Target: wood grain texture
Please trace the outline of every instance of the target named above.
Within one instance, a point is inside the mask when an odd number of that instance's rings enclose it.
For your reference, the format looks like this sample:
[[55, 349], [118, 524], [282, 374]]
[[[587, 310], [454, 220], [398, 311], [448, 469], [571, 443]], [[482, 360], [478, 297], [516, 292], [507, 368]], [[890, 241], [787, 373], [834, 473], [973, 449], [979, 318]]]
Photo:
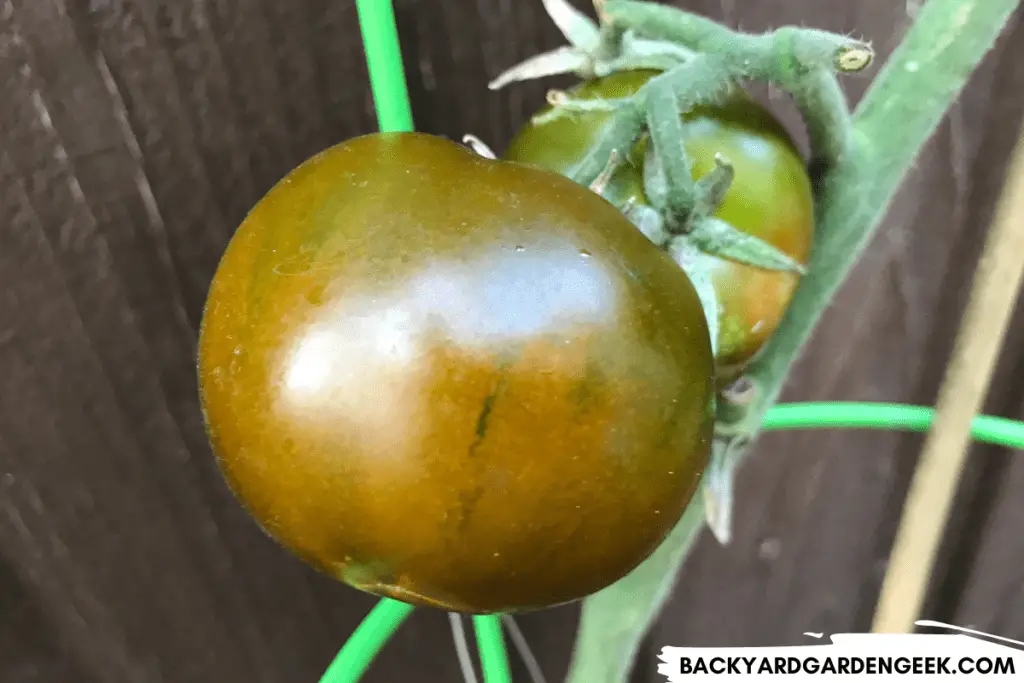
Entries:
[[[260, 533], [230, 496], [210, 457], [196, 400], [193, 356], [205, 291], [225, 243], [250, 206], [296, 163], [336, 141], [375, 129], [354, 4], [332, 0], [0, 0], [0, 534], [0, 681], [15, 683], [313, 682], [374, 601], [305, 568]], [[702, 537], [633, 677], [656, 682], [653, 652], [664, 644], [746, 645], [799, 643], [802, 632], [867, 629], [920, 437], [900, 434], [820, 432], [766, 435], [742, 475], [734, 543], [725, 549]], [[951, 346], [973, 267], [1024, 108], [1024, 22], [1019, 15], [921, 157], [879, 234], [817, 333], [785, 392], [788, 400], [840, 399], [932, 402]], [[485, 84], [507, 66], [560, 42], [536, 0], [395, 1], [417, 127], [454, 138], [470, 131], [499, 149], [560, 78], [489, 93]], [[1024, 639], [1024, 462], [1005, 450], [976, 447], [929, 601], [929, 616]], [[693, 0], [682, 5], [750, 31], [794, 22], [866, 36], [885, 55], [897, 42], [914, 4], [881, 0], [852, 2]], [[366, 682], [459, 680], [445, 615], [419, 610], [373, 665]], [[578, 610], [569, 606], [519, 619], [551, 682], [564, 675]], [[1024, 316], [1020, 313], [1003, 354], [986, 411], [1024, 418]], [[769, 90], [771, 105], [799, 132], [790, 104]], [[861, 97], [867, 76], [846, 81], [851, 100]]]

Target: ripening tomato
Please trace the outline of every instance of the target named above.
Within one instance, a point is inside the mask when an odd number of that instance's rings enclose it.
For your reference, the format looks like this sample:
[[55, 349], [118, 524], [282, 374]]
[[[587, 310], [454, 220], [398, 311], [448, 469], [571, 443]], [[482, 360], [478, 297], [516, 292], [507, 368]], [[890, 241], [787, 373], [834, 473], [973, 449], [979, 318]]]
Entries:
[[[806, 167], [790, 137], [773, 116], [740, 90], [718, 105], [697, 107], [683, 116], [686, 149], [691, 161], [694, 179], [713, 169], [715, 153], [720, 153], [734, 166], [735, 178], [716, 216], [742, 231], [763, 240], [805, 265], [812, 242], [814, 227], [812, 190]], [[795, 274], [765, 270], [723, 259], [713, 259], [712, 279], [720, 305], [720, 330], [717, 364], [721, 376], [735, 375], [755, 354], [775, 330], [792, 297], [800, 277]], [[577, 113], [541, 124], [529, 122], [515, 135], [503, 157], [569, 175], [599, 136], [610, 115], [603, 112]], [[583, 83], [570, 93], [576, 99], [616, 98], [629, 97], [658, 72], [652, 71], [629, 71]], [[643, 141], [612, 178], [605, 196], [617, 203], [632, 198], [646, 204], [643, 192]]]
[[232, 490], [270, 535], [321, 570], [360, 589], [405, 601], [473, 613], [526, 610], [572, 601], [609, 585], [637, 566], [666, 536], [691, 498], [709, 454], [714, 400], [711, 342], [698, 298], [686, 274], [602, 198], [557, 174], [507, 162], [485, 159], [452, 142], [424, 134], [375, 134], [346, 141], [306, 161], [275, 186], [252, 210], [231, 240], [210, 288], [198, 347], [201, 397], [213, 450]]

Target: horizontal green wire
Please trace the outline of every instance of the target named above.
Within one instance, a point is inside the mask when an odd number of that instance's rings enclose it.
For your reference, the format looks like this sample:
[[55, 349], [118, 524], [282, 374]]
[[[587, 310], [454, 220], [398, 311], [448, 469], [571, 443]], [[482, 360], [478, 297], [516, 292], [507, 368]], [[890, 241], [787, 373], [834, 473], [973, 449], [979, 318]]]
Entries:
[[[831, 402], [780, 404], [771, 409], [766, 416], [762, 426], [767, 430], [854, 428], [926, 432], [933, 421], [935, 410], [929, 407], [890, 403]], [[1024, 449], [1024, 423], [1012, 419], [989, 416], [978, 416], [973, 419], [971, 434], [975, 440], [1016, 449]]]

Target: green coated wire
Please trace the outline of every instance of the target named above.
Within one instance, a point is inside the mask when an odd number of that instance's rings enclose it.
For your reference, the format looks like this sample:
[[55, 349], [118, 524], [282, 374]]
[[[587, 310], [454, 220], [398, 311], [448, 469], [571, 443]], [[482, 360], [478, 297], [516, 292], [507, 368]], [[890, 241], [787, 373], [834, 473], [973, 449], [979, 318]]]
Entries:
[[[413, 129], [413, 121], [403, 69], [400, 48], [391, 0], [356, 0], [357, 9], [380, 131], [409, 131]], [[768, 412], [763, 425], [765, 430], [828, 428], [860, 428], [917, 431], [926, 431], [934, 418], [933, 408], [901, 404], [824, 402], [778, 405]], [[382, 647], [411, 612], [413, 606], [385, 598], [377, 604], [345, 644], [319, 683], [356, 683]], [[474, 623], [485, 683], [512, 683], [500, 619], [496, 616], [475, 616]], [[976, 440], [1024, 450], [1024, 423], [998, 417], [978, 416], [972, 426], [972, 435]]]
[[396, 600], [385, 598], [378, 602], [368, 614], [346, 642], [320, 679], [320, 683], [357, 683], [378, 653], [413, 610], [413, 606]]
[[357, 0], [356, 4], [366, 57], [368, 72], [380, 130], [384, 132], [413, 130], [413, 122], [393, 8], [391, 0]]
[[[368, 73], [380, 130], [384, 132], [413, 130], [413, 120], [403, 68], [400, 47], [391, 0], [357, 0], [356, 4], [367, 62]], [[414, 608], [392, 599], [383, 599], [371, 612], [344, 646], [321, 679], [321, 683], [356, 683], [375, 656]], [[481, 616], [474, 619], [485, 683], [512, 683], [499, 617]]]
[[473, 617], [474, 627], [476, 634], [484, 683], [512, 683], [511, 674], [503, 635], [500, 615], [478, 615]]
[[[912, 431], [922, 432], [927, 430], [933, 421], [935, 410], [930, 407], [890, 403], [835, 402], [818, 402], [814, 403], [794, 403], [777, 405], [768, 412], [763, 423], [764, 430], [854, 428]], [[1007, 418], [988, 416], [976, 416], [973, 421], [971, 433], [973, 438], [978, 441], [1016, 449], [1024, 449], [1024, 423]]]

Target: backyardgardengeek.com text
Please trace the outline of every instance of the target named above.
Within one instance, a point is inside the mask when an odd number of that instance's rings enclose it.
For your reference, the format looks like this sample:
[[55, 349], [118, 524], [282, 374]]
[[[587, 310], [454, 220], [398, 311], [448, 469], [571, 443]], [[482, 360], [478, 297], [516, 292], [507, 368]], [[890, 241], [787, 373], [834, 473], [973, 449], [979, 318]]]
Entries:
[[1016, 675], [1016, 667], [1012, 657], [974, 657], [920, 656], [910, 657], [888, 656], [769, 657], [749, 656], [700, 657], [680, 657], [678, 674], [712, 674], [739, 675], [778, 674], [820, 674], [881, 675], [901, 674], [916, 675], [956, 674], [971, 675], [981, 674], [1004, 675]]

